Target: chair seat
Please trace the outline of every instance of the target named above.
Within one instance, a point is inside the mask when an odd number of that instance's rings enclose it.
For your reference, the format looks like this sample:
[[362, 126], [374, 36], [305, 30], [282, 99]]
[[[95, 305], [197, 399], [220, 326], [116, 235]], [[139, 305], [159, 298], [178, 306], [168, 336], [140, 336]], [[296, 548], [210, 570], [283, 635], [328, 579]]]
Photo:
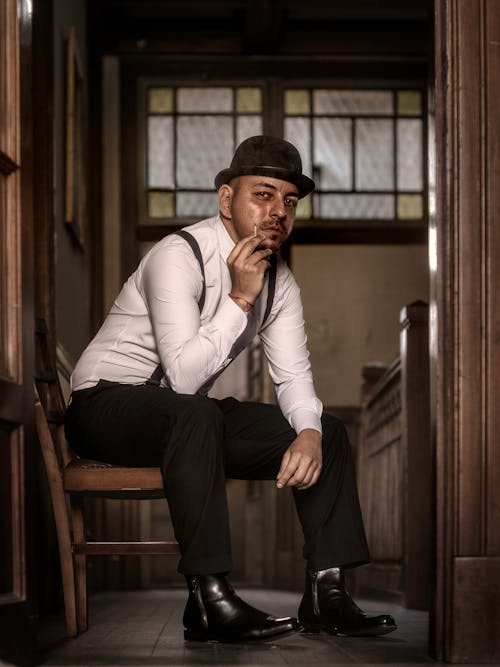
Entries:
[[65, 492], [88, 495], [97, 494], [101, 496], [127, 498], [153, 498], [164, 497], [163, 483], [160, 468], [148, 467], [139, 468], [116, 466], [108, 463], [86, 459], [74, 459], [63, 469], [63, 484]]

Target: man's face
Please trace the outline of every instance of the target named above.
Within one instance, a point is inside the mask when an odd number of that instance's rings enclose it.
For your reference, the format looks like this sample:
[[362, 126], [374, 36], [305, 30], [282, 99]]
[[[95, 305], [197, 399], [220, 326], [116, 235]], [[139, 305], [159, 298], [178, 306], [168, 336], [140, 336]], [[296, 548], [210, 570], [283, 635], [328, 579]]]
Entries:
[[298, 188], [293, 184], [286, 181], [265, 176], [255, 176], [241, 176], [233, 180], [230, 185], [222, 186], [219, 192], [219, 200], [222, 219], [232, 239], [236, 242], [242, 238], [253, 234], [255, 229], [266, 237], [258, 247], [263, 248], [268, 248], [276, 252], [291, 233], [294, 224], [296, 207], [298, 202]]

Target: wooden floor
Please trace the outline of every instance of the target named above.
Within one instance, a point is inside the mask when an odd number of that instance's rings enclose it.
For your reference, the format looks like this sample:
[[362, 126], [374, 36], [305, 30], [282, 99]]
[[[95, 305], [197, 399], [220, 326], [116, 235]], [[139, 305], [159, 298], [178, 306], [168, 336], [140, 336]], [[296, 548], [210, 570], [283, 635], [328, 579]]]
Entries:
[[[276, 665], [324, 666], [356, 664], [368, 665], [384, 663], [399, 664], [428, 664], [432, 662], [427, 656], [427, 614], [403, 609], [387, 602], [377, 604], [370, 600], [356, 600], [368, 611], [390, 612], [395, 615], [400, 629], [388, 636], [376, 638], [338, 638], [325, 635], [296, 635], [270, 643], [232, 645], [213, 643], [184, 642], [182, 630], [182, 613], [186, 598], [185, 590], [116, 592], [96, 595], [90, 601], [90, 629], [75, 639], [64, 639], [61, 620], [51, 622], [42, 636], [45, 649], [44, 665], [80, 666], [84, 665], [123, 666], [140, 666], [234, 665], [245, 667]], [[249, 590], [238, 590], [243, 598], [258, 607], [276, 615], [296, 615], [300, 596], [295, 593], [267, 590]]]

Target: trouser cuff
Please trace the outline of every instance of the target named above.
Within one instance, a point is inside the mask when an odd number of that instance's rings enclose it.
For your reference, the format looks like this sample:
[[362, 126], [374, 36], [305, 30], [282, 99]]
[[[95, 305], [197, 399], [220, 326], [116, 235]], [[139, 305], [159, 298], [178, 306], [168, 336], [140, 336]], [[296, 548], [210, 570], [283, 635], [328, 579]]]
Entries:
[[226, 554], [222, 555], [218, 555], [207, 558], [181, 558], [178, 565], [178, 572], [184, 575], [197, 575], [220, 574], [226, 574], [231, 571], [232, 567], [231, 558]]

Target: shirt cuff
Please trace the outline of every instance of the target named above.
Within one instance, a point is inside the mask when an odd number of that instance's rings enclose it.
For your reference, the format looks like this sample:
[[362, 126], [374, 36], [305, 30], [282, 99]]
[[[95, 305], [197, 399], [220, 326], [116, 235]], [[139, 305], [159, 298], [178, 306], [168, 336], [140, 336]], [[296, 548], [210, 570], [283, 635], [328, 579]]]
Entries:
[[291, 424], [297, 434], [298, 434], [303, 430], [309, 428], [316, 430], [322, 433], [321, 416], [314, 411], [304, 408], [299, 408], [293, 411], [291, 418]]
[[228, 336], [232, 343], [246, 328], [248, 320], [247, 321], [248, 314], [243, 311], [228, 295], [220, 306], [207, 327], [211, 330], [219, 331]]

